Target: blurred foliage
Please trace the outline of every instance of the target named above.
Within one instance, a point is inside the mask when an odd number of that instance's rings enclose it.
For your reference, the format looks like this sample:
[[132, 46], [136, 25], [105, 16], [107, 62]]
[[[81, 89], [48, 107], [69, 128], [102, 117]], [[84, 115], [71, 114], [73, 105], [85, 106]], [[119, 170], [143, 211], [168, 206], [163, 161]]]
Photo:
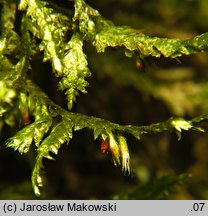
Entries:
[[187, 175], [174, 176], [169, 175], [167, 176], [163, 176], [154, 180], [154, 181], [145, 184], [145, 185], [138, 187], [132, 191], [131, 192], [127, 192], [123, 194], [115, 196], [114, 199], [117, 199], [122, 200], [120, 199], [129, 200], [150, 200], [167, 199], [170, 193], [173, 188], [172, 187], [178, 184], [180, 184], [184, 182], [189, 176]]
[[[47, 131], [51, 132], [50, 126], [60, 125], [69, 126], [64, 132], [62, 127], [53, 130], [59, 130], [60, 135], [57, 143], [62, 143], [71, 139], [71, 130], [77, 123], [77, 130], [73, 134], [73, 138], [68, 146], [47, 149], [47, 156], [52, 149], [53, 154], [48, 155], [55, 158], [55, 162], [47, 161], [41, 155], [42, 164], [46, 169], [45, 175], [42, 179], [46, 186], [41, 198], [58, 199], [103, 199], [107, 198], [124, 199], [208, 199], [208, 193], [207, 188], [208, 184], [206, 171], [207, 163], [207, 134], [194, 131], [183, 131], [182, 138], [180, 132], [190, 128], [200, 130], [199, 126], [200, 118], [193, 118], [199, 115], [208, 113], [207, 101], [208, 97], [207, 54], [203, 53], [181, 57], [178, 53], [187, 54], [199, 51], [189, 39], [208, 31], [208, 2], [204, 0], [162, 0], [156, 1], [132, 0], [128, 1], [120, 0], [93, 1], [89, 0], [85, 2], [99, 11], [102, 16], [112, 21], [116, 25], [125, 25], [124, 28], [117, 29], [113, 34], [118, 39], [109, 41], [102, 49], [97, 45], [98, 52], [105, 48], [106, 52], [97, 54], [95, 48], [89, 43], [84, 43], [78, 34], [74, 34], [71, 41], [64, 48], [65, 38], [61, 39], [58, 43], [51, 47], [47, 46], [47, 35], [37, 33], [41, 30], [39, 23], [42, 15], [52, 13], [49, 7], [37, 17], [37, 22], [34, 26], [28, 25], [24, 32], [31, 31], [36, 37], [32, 38], [31, 44], [40, 43], [40, 47], [44, 52], [39, 52], [33, 47], [29, 50], [24, 47], [24, 52], [28, 52], [33, 58], [31, 65], [32, 70], [27, 75], [44, 90], [53, 102], [65, 108], [72, 108], [73, 112], [82, 113], [82, 121], [76, 120], [76, 115], [63, 113], [57, 117], [56, 113], [65, 112], [51, 103], [39, 106], [35, 105], [47, 97], [29, 90], [37, 88], [31, 83], [23, 84], [22, 78], [13, 75], [17, 69], [23, 78], [26, 72], [24, 66], [29, 60], [22, 58], [18, 52], [19, 46], [25, 46], [24, 41], [31, 40], [27, 32], [23, 41], [18, 39], [20, 20], [23, 12], [18, 12], [14, 30], [11, 24], [14, 20], [14, 14], [7, 13], [8, 28], [1, 27], [1, 34], [18, 41], [14, 47], [12, 41], [8, 41], [9, 47], [0, 59], [1, 70], [5, 68], [10, 70], [12, 75], [8, 78], [6, 74], [1, 74], [0, 112], [7, 121], [7, 125], [0, 121], [2, 143], [13, 135], [18, 140], [18, 134], [27, 138], [19, 150], [28, 152], [28, 157], [17, 157], [15, 153], [7, 151], [1, 146], [0, 167], [1, 199], [34, 199], [28, 179], [33, 168], [36, 156], [33, 149], [30, 145], [34, 139], [37, 147]], [[131, 157], [131, 176], [125, 176], [109, 162], [109, 153], [101, 154], [100, 145], [107, 134], [102, 128], [110, 127], [111, 131], [116, 131], [114, 136], [118, 138], [122, 133], [127, 138]], [[51, 5], [63, 14], [54, 14], [65, 27], [53, 35], [54, 41], [75, 26], [66, 24], [69, 18], [73, 18], [73, 3], [62, 0], [57, 5], [57, 1], [49, 1]], [[144, 58], [135, 51], [136, 47], [130, 47], [126, 42], [119, 39], [119, 32], [129, 31], [129, 25], [135, 31], [128, 36], [139, 41], [147, 41], [147, 45], [151, 47], [151, 51], [145, 50], [141, 52], [157, 57], [162, 54], [167, 57], [172, 55], [176, 59], [157, 58], [149, 56]], [[142, 127], [136, 133], [131, 132], [136, 138], [144, 133], [140, 142], [128, 133], [136, 130], [136, 126], [126, 127], [117, 124], [147, 125], [161, 121], [166, 130], [176, 131], [180, 139], [174, 134], [170, 134], [165, 131], [158, 135], [144, 134], [148, 132], [156, 132], [160, 125], [155, 124], [151, 125], [154, 129]], [[93, 33], [86, 35], [93, 26], [88, 17], [81, 17], [81, 12], [74, 17], [75, 24], [79, 22], [81, 34], [85, 35], [86, 40], [93, 40]], [[178, 43], [181, 48], [181, 39], [185, 39], [184, 48], [176, 52], [174, 46], [168, 48], [175, 50], [170, 53], [167, 48], [156, 44], [155, 36]], [[11, 86], [22, 86], [26, 89], [20, 97], [20, 112], [12, 108], [12, 102], [17, 95]], [[99, 32], [102, 37], [113, 24], [103, 19], [100, 29], [105, 25], [105, 30]], [[128, 58], [122, 53], [123, 49], [110, 48], [106, 46], [116, 46], [122, 44], [131, 51], [124, 54], [133, 58]], [[58, 82], [60, 89], [66, 90], [68, 105], [64, 100], [64, 96], [56, 90]], [[89, 82], [88, 95], [81, 95], [76, 98], [77, 103], [72, 107], [78, 92], [86, 93], [85, 88]], [[77, 131], [84, 127], [93, 129], [96, 140], [93, 140], [93, 134], [87, 130]], [[66, 80], [64, 75], [72, 71], [74, 79]], [[39, 114], [34, 123], [27, 126], [30, 117], [33, 122], [34, 113]], [[68, 64], [74, 58], [78, 59], [84, 64]], [[31, 135], [34, 127], [39, 127], [40, 134]], [[206, 34], [204, 34], [202, 49], [207, 46]], [[10, 139], [7, 144], [17, 149], [17, 145]], [[65, 55], [62, 67], [57, 61]], [[205, 120], [200, 126], [206, 131], [207, 125]], [[47, 63], [42, 63], [42, 59], [52, 61], [52, 66]], [[87, 67], [86, 58], [93, 76], [89, 78], [90, 74]], [[99, 119], [87, 118], [91, 115], [103, 118]], [[97, 12], [92, 10], [90, 15], [98, 16]], [[30, 100], [30, 106], [24, 107], [24, 103]], [[28, 93], [33, 92], [30, 99], [26, 99]], [[16, 12], [15, 4], [11, 4], [12, 10]], [[55, 28], [49, 19], [49, 28]], [[111, 123], [102, 119], [108, 119], [119, 124]], [[51, 136], [47, 141], [53, 141], [56, 137]], [[180, 118], [193, 119], [193, 123]], [[189, 177], [180, 173], [190, 173], [192, 177]], [[51, 66], [54, 74], [59, 78], [52, 77]], [[48, 112], [49, 119], [42, 118]], [[10, 59], [14, 54], [19, 59]], [[65, 114], [70, 117], [63, 121]], [[21, 128], [23, 133], [15, 133]], [[28, 9], [29, 16], [34, 17]], [[2, 39], [0, 51], [4, 44]], [[170, 119], [171, 116], [182, 117]], [[61, 141], [62, 131], [65, 135]], [[61, 46], [63, 53], [58, 52]], [[68, 124], [73, 119], [73, 125]], [[63, 72], [60, 67], [66, 68]], [[40, 113], [37, 109], [45, 111]], [[22, 9], [27, 7], [23, 4]]]

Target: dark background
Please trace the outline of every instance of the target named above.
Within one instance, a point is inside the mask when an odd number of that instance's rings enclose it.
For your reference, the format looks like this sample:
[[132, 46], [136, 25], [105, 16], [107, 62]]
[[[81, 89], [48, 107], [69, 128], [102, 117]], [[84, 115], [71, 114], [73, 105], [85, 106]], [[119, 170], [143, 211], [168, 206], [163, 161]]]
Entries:
[[[208, 159], [207, 134], [198, 132], [184, 132], [180, 141], [175, 133], [164, 133], [152, 135], [146, 135], [139, 141], [132, 137], [127, 135], [131, 158], [132, 173], [129, 177], [124, 175], [119, 167], [114, 167], [110, 154], [102, 154], [100, 148], [101, 139], [94, 141], [92, 132], [85, 129], [79, 132], [75, 132], [72, 140], [61, 148], [55, 161], [44, 160], [45, 170], [45, 187], [41, 198], [56, 199], [108, 199], [118, 194], [127, 192], [158, 177], [169, 174], [178, 174], [187, 173], [193, 176], [183, 184], [176, 187], [166, 198], [171, 199], [208, 199], [208, 178], [207, 167]], [[182, 57], [177, 59], [147, 58], [142, 63], [142, 71], [136, 67], [136, 60], [126, 57], [122, 49], [108, 48], [105, 53], [97, 54], [95, 48], [86, 42], [84, 47], [92, 74], [88, 81], [90, 85], [87, 89], [88, 94], [78, 97], [72, 111], [103, 118], [121, 124], [146, 125], [167, 120], [170, 116], [181, 116], [189, 119], [200, 114], [208, 112], [207, 100], [208, 96], [207, 68], [208, 68], [207, 54], [205, 53]], [[116, 0], [94, 1], [90, 0], [86, 2], [98, 10], [104, 17], [111, 20], [118, 25], [128, 25], [150, 36], [187, 39], [208, 31], [208, 0], [202, 0]], [[2, 144], [0, 148], [0, 199], [34, 199], [30, 178], [35, 159], [35, 149], [31, 149], [28, 155], [21, 155], [13, 150], [5, 147], [4, 142], [14, 132], [7, 128], [1, 136]], [[52, 75], [50, 63], [41, 63], [41, 56], [33, 60], [32, 64], [33, 70], [30, 76], [49, 96], [53, 101], [66, 108], [66, 102], [63, 94], [57, 91], [57, 79]], [[67, 1], [59, 1], [60, 6], [68, 5]]]

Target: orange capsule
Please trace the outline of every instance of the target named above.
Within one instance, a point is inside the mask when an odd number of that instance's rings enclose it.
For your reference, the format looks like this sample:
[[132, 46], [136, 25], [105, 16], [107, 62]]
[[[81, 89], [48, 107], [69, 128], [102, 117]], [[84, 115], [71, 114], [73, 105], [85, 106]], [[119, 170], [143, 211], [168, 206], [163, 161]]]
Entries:
[[144, 63], [143, 60], [139, 59], [136, 60], [136, 65], [135, 65], [137, 70], [139, 70], [141, 72], [145, 72], [145, 69], [143, 63]]
[[136, 68], [141, 71], [143, 70], [143, 64], [142, 66], [141, 62], [137, 61], [136, 64]]
[[30, 117], [28, 112], [25, 112], [23, 116], [23, 121], [24, 125], [26, 125], [30, 124]]
[[101, 152], [104, 153], [108, 150], [109, 146], [109, 144], [107, 140], [102, 140], [101, 145]]

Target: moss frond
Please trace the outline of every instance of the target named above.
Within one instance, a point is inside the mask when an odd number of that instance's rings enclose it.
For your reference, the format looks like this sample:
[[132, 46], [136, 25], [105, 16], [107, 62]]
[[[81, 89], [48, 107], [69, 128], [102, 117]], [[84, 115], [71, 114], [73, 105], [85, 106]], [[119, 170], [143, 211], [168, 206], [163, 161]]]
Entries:
[[[98, 11], [86, 4], [84, 0], [74, 0], [74, 13], [71, 17], [59, 11], [46, 1], [36, 0], [21, 0], [18, 7], [16, 1], [0, 1], [1, 7], [0, 64], [0, 130], [5, 123], [11, 126], [19, 123], [19, 131], [7, 140], [6, 145], [18, 151], [22, 154], [28, 152], [32, 144], [35, 144], [37, 155], [32, 175], [32, 182], [35, 194], [40, 195], [40, 189], [43, 185], [42, 174], [44, 158], [53, 159], [53, 155], [57, 155], [61, 146], [72, 140], [74, 131], [87, 128], [93, 131], [94, 139], [100, 138], [109, 144], [109, 149], [115, 166], [121, 166], [121, 170], [126, 173], [130, 173], [130, 157], [126, 137], [126, 132], [140, 140], [143, 134], [159, 133], [165, 131], [176, 132], [180, 140], [183, 130], [195, 130], [204, 132], [201, 123], [208, 120], [207, 114], [188, 120], [181, 118], [173, 117], [166, 121], [146, 126], [120, 125], [103, 119], [71, 112], [53, 103], [43, 91], [30, 80], [28, 73], [31, 67], [30, 62], [36, 54], [44, 53], [43, 61], [51, 61], [53, 74], [59, 78], [58, 88], [65, 92], [68, 103], [68, 107], [70, 111], [80, 92], [85, 94], [88, 83], [85, 79], [91, 75], [88, 66], [87, 57], [83, 49], [84, 43], [89, 43], [95, 46], [97, 52], [104, 52], [107, 47], [123, 47], [128, 57], [135, 56], [139, 59], [143, 59], [148, 56], [157, 57], [174, 58], [184, 55], [207, 51], [208, 47], [208, 32], [187, 40], [151, 37], [127, 26], [117, 26], [102, 17]], [[133, 75], [130, 82], [134, 84], [137, 88], [143, 91], [151, 91], [152, 83], [148, 83], [141, 79], [136, 79]], [[17, 8], [22, 11], [19, 23], [20, 27], [17, 32], [15, 25]], [[119, 80], [120, 74], [114, 72], [114, 77]], [[157, 92], [153, 96], [162, 96]], [[126, 83], [128, 79], [122, 79]]]

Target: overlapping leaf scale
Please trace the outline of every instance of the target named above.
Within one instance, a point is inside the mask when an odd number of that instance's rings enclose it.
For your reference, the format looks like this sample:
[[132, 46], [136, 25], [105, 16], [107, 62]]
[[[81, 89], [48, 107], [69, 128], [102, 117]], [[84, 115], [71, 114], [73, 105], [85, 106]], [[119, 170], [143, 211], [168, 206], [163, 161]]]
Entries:
[[93, 18], [96, 17], [100, 17], [100, 15], [98, 11], [91, 7], [82, 0], [75, 0], [75, 5], [74, 3], [75, 11], [73, 19], [73, 23], [74, 22], [78, 21], [79, 23], [78, 27], [80, 32], [82, 33], [85, 38], [85, 36], [89, 37], [93, 36], [95, 33], [95, 24]]
[[93, 39], [93, 43], [96, 48], [98, 52], [104, 52], [106, 47], [114, 47], [121, 46], [125, 47], [128, 51], [134, 51], [138, 52], [141, 56], [150, 56], [159, 57], [162, 55], [165, 57], [175, 58], [184, 55], [189, 55], [197, 52], [208, 51], [208, 33], [205, 33], [190, 39], [185, 40], [153, 37], [149, 37], [142, 33], [138, 33], [133, 29], [129, 27], [123, 26], [116, 26], [111, 22], [99, 17], [96, 22], [96, 29], [97, 33]]
[[88, 82], [84, 79], [89, 76], [90, 76], [90, 72], [87, 66], [88, 64], [86, 57], [86, 56], [83, 51], [83, 42], [79, 33], [74, 33], [71, 39], [67, 45], [68, 50], [67, 50], [65, 55], [63, 59], [63, 63], [64, 67], [63, 71], [64, 75], [61, 81], [60, 80], [59, 88], [62, 90], [66, 90], [65, 94], [66, 94], [68, 101], [68, 108], [71, 109], [74, 101], [76, 100], [76, 96], [80, 93], [78, 92], [86, 93], [86, 91], [85, 87], [88, 86]]
[[38, 146], [42, 140], [42, 139], [44, 135], [48, 131], [50, 127], [52, 122], [51, 119], [42, 119], [44, 120], [37, 121], [29, 125], [24, 127], [24, 128], [17, 132], [17, 134], [7, 140], [6, 145], [15, 149], [16, 150], [18, 150], [21, 154], [26, 153], [28, 152], [33, 141], [35, 141], [35, 144]]
[[34, 33], [35, 36], [39, 37], [42, 41], [40, 45], [40, 49], [44, 51], [44, 61], [50, 60], [52, 62], [53, 70], [56, 76], [61, 78], [59, 86], [61, 90], [64, 90], [67, 97], [69, 110], [71, 109], [74, 101], [79, 92], [86, 93], [85, 87], [89, 84], [85, 80], [86, 77], [90, 75], [89, 69], [87, 67], [87, 60], [82, 48], [83, 44], [81, 37], [78, 33], [74, 33], [74, 34], [68, 43], [65, 42], [66, 37], [65, 36], [67, 30], [69, 30], [70, 23], [69, 19], [62, 15], [57, 13], [54, 13], [52, 8], [46, 7], [46, 3], [42, 1], [36, 0], [37, 1], [32, 0], [28, 1], [21, 1], [19, 8], [24, 10], [27, 6], [27, 16], [31, 18], [33, 24], [30, 30]]
[[[45, 51], [44, 52], [44, 61], [50, 60], [52, 63], [53, 68], [58, 74], [62, 72], [63, 68], [62, 67], [60, 50], [62, 50], [64, 42], [64, 36], [68, 28], [63, 20], [68, 19], [62, 15], [57, 13], [53, 13], [53, 9], [48, 7], [46, 7], [46, 2], [37, 0], [36, 1], [32, 0], [28, 1], [27, 16], [31, 18], [33, 24], [38, 30], [38, 31], [34, 28], [29, 29], [35, 34], [35, 36], [39, 37], [42, 41], [40, 45], [40, 49]], [[24, 7], [20, 7], [20, 9], [23, 8], [24, 10]], [[34, 32], [32, 31], [35, 30]]]
[[43, 184], [40, 184], [41, 174], [41, 172], [43, 168], [43, 160], [44, 158], [53, 159], [53, 158], [50, 153], [56, 154], [54, 155], [58, 154], [58, 151], [62, 144], [69, 142], [69, 141], [72, 137], [72, 133], [73, 123], [70, 121], [66, 121], [66, 118], [65, 121], [63, 121], [54, 126], [51, 131], [49, 135], [43, 140], [41, 144], [37, 149], [37, 157], [35, 165], [33, 170], [32, 177], [32, 182], [34, 190], [34, 191], [38, 196], [40, 193], [40, 188]]
[[15, 52], [17, 52], [17, 50], [20, 44], [20, 39], [18, 35], [14, 30], [15, 17], [16, 11], [16, 4], [11, 2], [4, 1], [2, 2], [1, 15], [1, 24], [0, 29], [1, 27], [0, 44], [0, 58], [1, 62], [4, 54], [9, 55]]

